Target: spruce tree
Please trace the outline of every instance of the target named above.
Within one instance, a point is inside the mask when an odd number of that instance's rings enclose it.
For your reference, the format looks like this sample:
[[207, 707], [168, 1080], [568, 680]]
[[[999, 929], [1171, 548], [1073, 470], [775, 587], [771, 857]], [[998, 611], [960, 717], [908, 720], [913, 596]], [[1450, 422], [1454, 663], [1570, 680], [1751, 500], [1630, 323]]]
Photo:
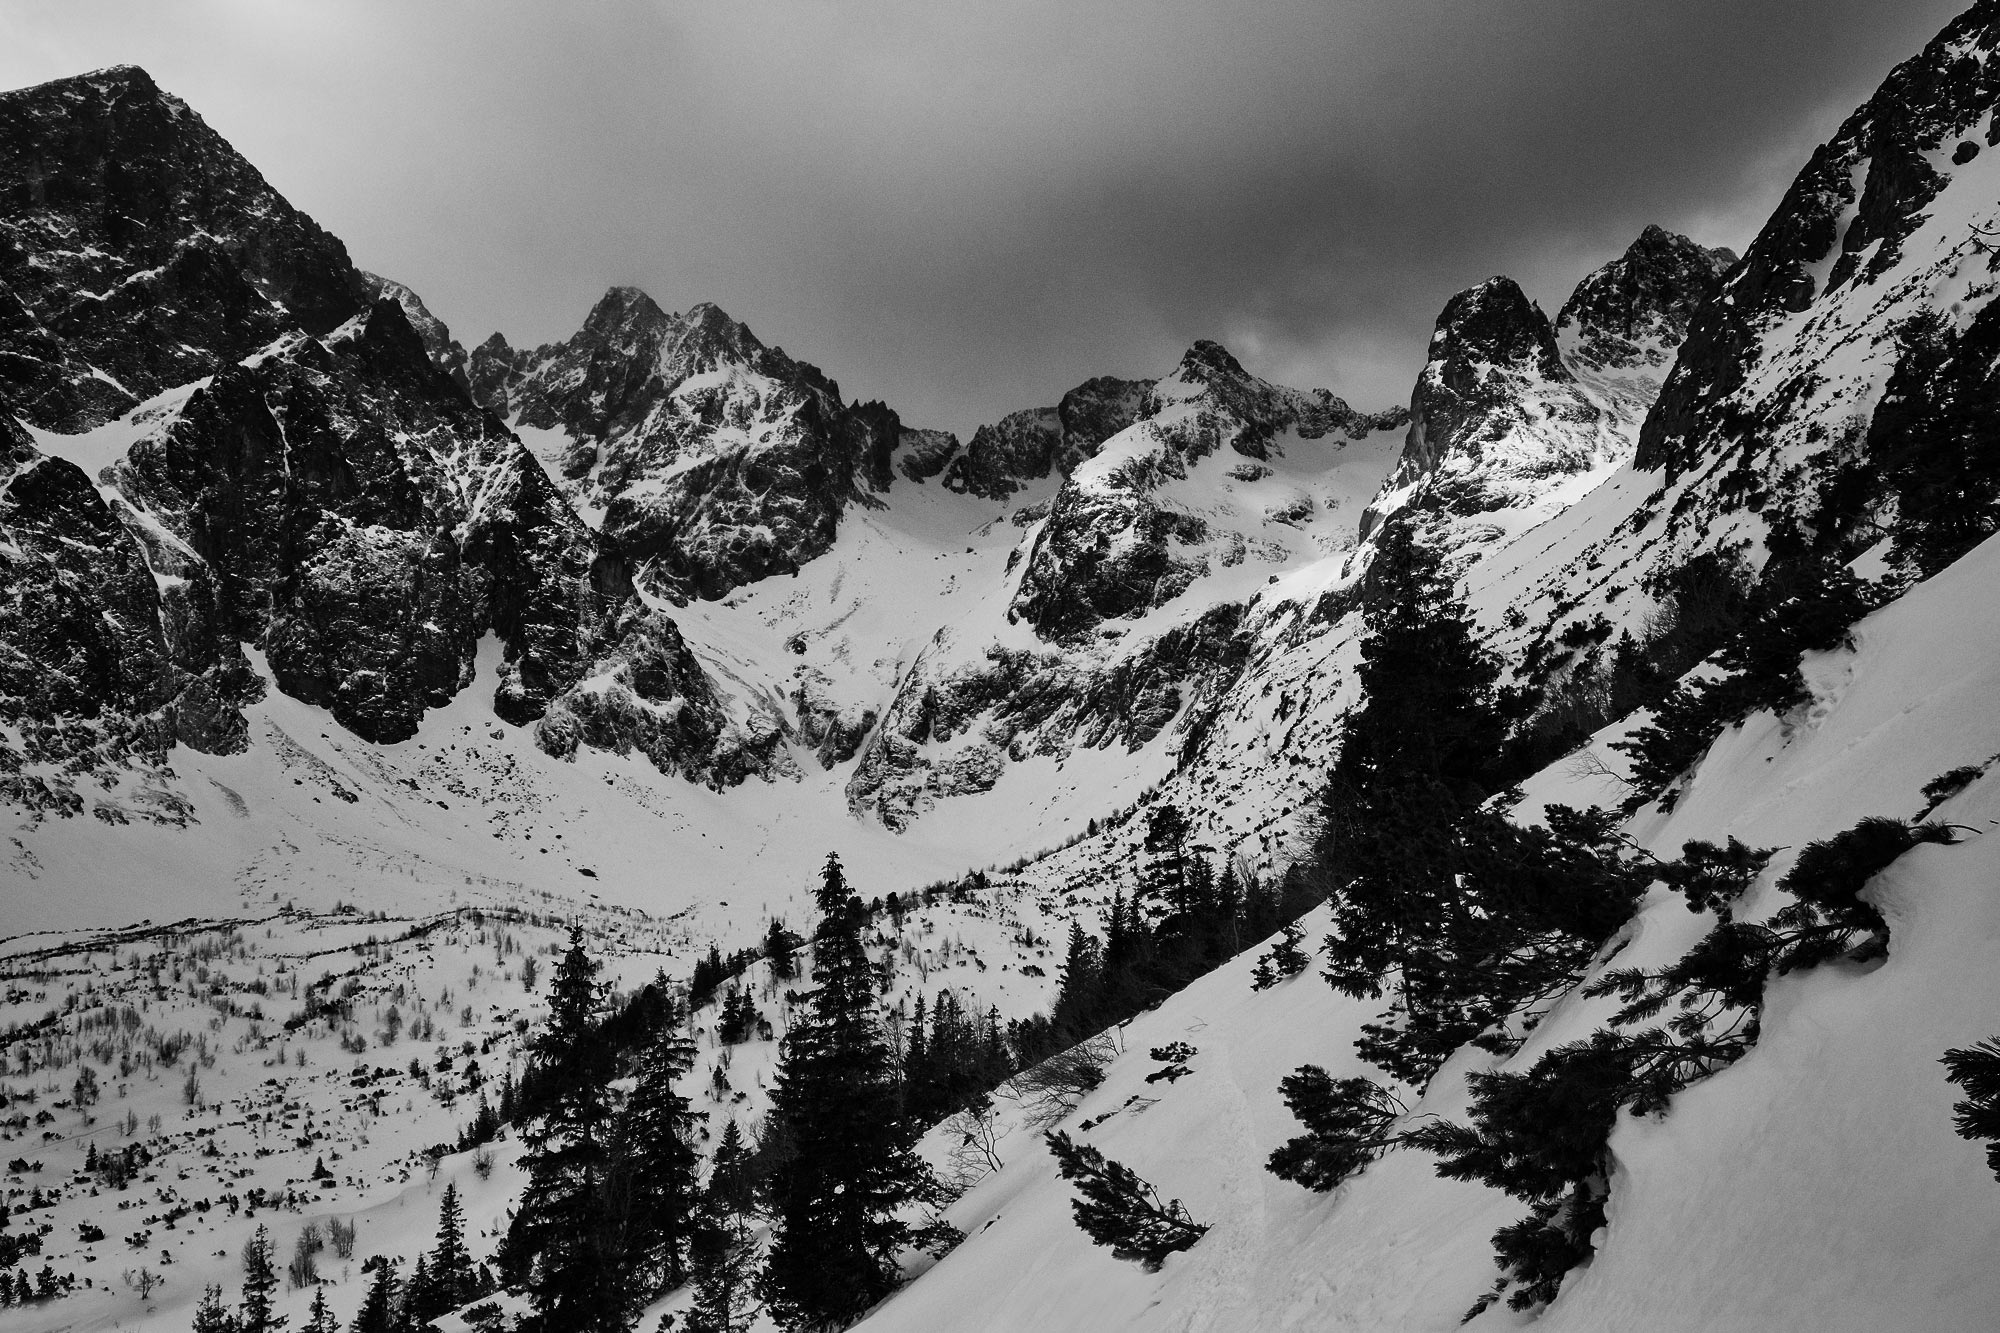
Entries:
[[687, 1278], [687, 1254], [698, 1198], [699, 1155], [692, 1143], [697, 1117], [676, 1084], [693, 1066], [695, 1048], [678, 1011], [670, 1009], [639, 1057], [637, 1081], [618, 1117], [615, 1139], [622, 1190], [626, 1198], [624, 1255], [632, 1276], [633, 1300], [638, 1305], [682, 1284]]
[[1328, 945], [1328, 977], [1340, 989], [1361, 998], [1380, 994], [1386, 980], [1400, 974], [1407, 988], [1456, 909], [1459, 824], [1493, 791], [1505, 730], [1495, 699], [1498, 663], [1477, 641], [1437, 553], [1417, 541], [1406, 523], [1387, 528], [1370, 575], [1359, 671], [1362, 703], [1347, 719], [1340, 750], [1322, 798], [1323, 833], [1316, 853], [1336, 886], [1335, 932]]
[[623, 1333], [626, 1301], [618, 1243], [621, 1218], [607, 1203], [611, 1106], [609, 1082], [615, 1071], [615, 1057], [598, 1035], [596, 1020], [601, 1001], [597, 964], [586, 951], [580, 927], [572, 927], [569, 946], [552, 979], [550, 1020], [531, 1051], [536, 1085], [543, 1091], [521, 1132], [530, 1179], [507, 1242], [507, 1263], [524, 1285], [534, 1313], [523, 1325], [536, 1333]]
[[351, 1326], [351, 1333], [395, 1333], [398, 1302], [398, 1286], [392, 1263], [382, 1256], [373, 1256], [362, 1265], [362, 1271], [372, 1276], [361, 1306]]
[[1059, 1131], [1044, 1135], [1064, 1179], [1076, 1183], [1078, 1194], [1071, 1204], [1077, 1223], [1095, 1243], [1112, 1248], [1114, 1257], [1138, 1261], [1147, 1271], [1157, 1271], [1169, 1254], [1189, 1248], [1208, 1230], [1205, 1224], [1195, 1223], [1179, 1200], [1164, 1201], [1155, 1189], [1123, 1164], [1106, 1158], [1098, 1148], [1074, 1141]]
[[245, 1245], [242, 1254], [244, 1272], [241, 1311], [238, 1322], [241, 1333], [275, 1333], [284, 1327], [287, 1319], [274, 1313], [273, 1300], [278, 1281], [274, 1260], [274, 1249], [267, 1227], [260, 1224]]
[[692, 1276], [696, 1295], [687, 1325], [688, 1333], [743, 1333], [750, 1323], [756, 1249], [748, 1221], [754, 1190], [750, 1157], [733, 1120], [726, 1125], [715, 1151], [709, 1181], [702, 1195], [691, 1246]]
[[428, 1324], [441, 1310], [438, 1285], [430, 1272], [427, 1255], [418, 1254], [409, 1278], [403, 1287], [397, 1307], [396, 1324], [399, 1330], [417, 1330]]
[[897, 1252], [911, 1234], [898, 1212], [925, 1188], [928, 1173], [913, 1151], [916, 1132], [900, 1112], [894, 1062], [876, 1015], [874, 975], [862, 941], [861, 924], [837, 857], [829, 855], [818, 896], [821, 917], [813, 939], [813, 989], [806, 1015], [788, 1032], [781, 1053], [771, 1111], [792, 1144], [786, 1160], [775, 1164], [767, 1186], [775, 1215], [771, 1250], [757, 1288], [769, 1312], [787, 1329], [823, 1328], [851, 1321], [895, 1288]]
[[[237, 1333], [238, 1325], [235, 1317], [223, 1303], [223, 1292], [220, 1285], [211, 1284], [205, 1287], [203, 1295], [195, 1310], [192, 1323], [192, 1333]], [[12, 1304], [12, 1286], [8, 1284], [6, 1304]], [[7, 1282], [6, 1274], [0, 1274], [0, 1282]]]
[[471, 1257], [464, 1244], [462, 1215], [455, 1183], [448, 1183], [440, 1203], [440, 1218], [435, 1245], [429, 1261], [428, 1272], [432, 1290], [425, 1309], [419, 1312], [418, 1322], [422, 1323], [455, 1309], [472, 1300], [477, 1293], [478, 1282]]
[[1058, 1035], [1072, 1040], [1095, 1029], [1102, 983], [1099, 949], [1095, 938], [1085, 932], [1079, 922], [1072, 921], [1060, 974], [1058, 994], [1051, 1015]]
[[1139, 891], [1133, 900], [1145, 917], [1164, 923], [1182, 922], [1191, 915], [1193, 909], [1187, 849], [1189, 826], [1185, 815], [1173, 804], [1161, 804], [1148, 812], [1143, 847], [1147, 857]]
[[324, 1286], [316, 1286], [313, 1301], [309, 1311], [306, 1324], [302, 1326], [302, 1333], [336, 1333], [336, 1324], [327, 1303]]

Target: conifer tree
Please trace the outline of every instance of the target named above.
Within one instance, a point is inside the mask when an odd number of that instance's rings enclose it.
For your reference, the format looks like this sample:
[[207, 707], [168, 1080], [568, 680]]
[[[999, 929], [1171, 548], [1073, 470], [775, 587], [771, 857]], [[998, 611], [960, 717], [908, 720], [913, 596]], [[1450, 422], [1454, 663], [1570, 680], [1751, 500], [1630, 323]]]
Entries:
[[1262, 990], [1303, 971], [1309, 961], [1307, 955], [1300, 947], [1303, 937], [1303, 929], [1297, 922], [1288, 922], [1281, 929], [1280, 935], [1267, 952], [1258, 959], [1253, 972], [1253, 989]]
[[398, 1302], [398, 1287], [392, 1263], [381, 1256], [373, 1256], [362, 1265], [362, 1272], [373, 1273], [360, 1309], [350, 1327], [352, 1333], [395, 1333]]
[[876, 1016], [874, 974], [861, 939], [861, 921], [837, 858], [829, 855], [818, 896], [821, 917], [813, 938], [813, 989], [807, 1012], [785, 1037], [773, 1095], [773, 1118], [781, 1121], [791, 1146], [786, 1160], [775, 1164], [767, 1186], [775, 1215], [771, 1250], [757, 1287], [769, 1312], [788, 1329], [822, 1328], [854, 1319], [895, 1287], [896, 1254], [911, 1232], [897, 1212], [924, 1189], [928, 1174], [913, 1150], [916, 1134], [900, 1111], [894, 1064]]
[[[222, 1287], [216, 1284], [208, 1284], [196, 1308], [192, 1323], [192, 1333], [237, 1333], [238, 1325], [235, 1317], [224, 1304]], [[12, 1304], [12, 1288], [10, 1283], [7, 1287], [8, 1304]], [[7, 1280], [5, 1274], [0, 1274], [0, 1283]]]
[[438, 1231], [428, 1268], [431, 1292], [425, 1308], [419, 1311], [418, 1323], [422, 1323], [462, 1306], [477, 1295], [478, 1282], [471, 1257], [464, 1244], [462, 1214], [455, 1182], [448, 1184], [441, 1199]]
[[409, 1278], [403, 1287], [396, 1311], [396, 1325], [399, 1330], [414, 1330], [424, 1328], [441, 1310], [438, 1287], [430, 1271], [427, 1255], [418, 1254]]
[[637, 1081], [618, 1117], [615, 1139], [623, 1192], [626, 1198], [624, 1255], [632, 1274], [635, 1303], [641, 1304], [682, 1284], [687, 1278], [687, 1249], [694, 1224], [699, 1186], [699, 1155], [692, 1143], [696, 1117], [687, 1098], [678, 1091], [677, 1082], [694, 1064], [694, 1046], [677, 1011], [670, 1009], [639, 1057]]
[[1155, 1189], [1123, 1164], [1106, 1158], [1099, 1149], [1074, 1141], [1059, 1131], [1045, 1135], [1063, 1178], [1076, 1184], [1079, 1196], [1071, 1201], [1077, 1225], [1096, 1243], [1112, 1248], [1114, 1257], [1135, 1260], [1148, 1271], [1157, 1271], [1169, 1254], [1191, 1247], [1207, 1230], [1205, 1224], [1195, 1223], [1179, 1200], [1164, 1201]]
[[336, 1333], [336, 1324], [327, 1303], [324, 1286], [316, 1286], [313, 1301], [309, 1311], [307, 1321], [302, 1327], [302, 1333]]
[[595, 1023], [600, 1005], [599, 966], [585, 950], [581, 928], [573, 926], [568, 947], [552, 978], [550, 1019], [532, 1051], [537, 1084], [545, 1090], [522, 1132], [530, 1179], [506, 1245], [507, 1264], [524, 1283], [534, 1314], [526, 1324], [535, 1333], [623, 1333], [626, 1299], [618, 1244], [620, 1216], [607, 1205], [611, 1104], [608, 1085], [615, 1068], [615, 1057], [600, 1038]]
[[238, 1323], [241, 1333], [276, 1333], [285, 1326], [286, 1318], [273, 1312], [273, 1298], [278, 1282], [274, 1261], [274, 1249], [267, 1227], [260, 1224], [245, 1245], [242, 1254], [244, 1272], [241, 1308]]
[[1948, 1081], [1965, 1089], [1966, 1097], [1954, 1105], [1956, 1131], [1962, 1138], [1986, 1141], [1986, 1158], [1989, 1169], [2000, 1179], [2000, 1037], [1965, 1048], [1947, 1051], [1942, 1058], [1948, 1069]]
[[1317, 855], [1337, 886], [1334, 933], [1328, 944], [1328, 977], [1338, 988], [1358, 997], [1376, 996], [1397, 972], [1409, 990], [1409, 965], [1426, 957], [1457, 906], [1458, 825], [1493, 790], [1505, 729], [1496, 704], [1497, 662], [1476, 640], [1437, 553], [1416, 540], [1407, 523], [1387, 528], [1370, 575], [1359, 681], [1364, 702], [1348, 719], [1339, 752], [1322, 799], [1324, 828]]
[[1059, 991], [1050, 1016], [1059, 1035], [1073, 1038], [1092, 1030], [1092, 1021], [1097, 1013], [1102, 985], [1099, 950], [1096, 939], [1084, 931], [1080, 923], [1072, 920], [1059, 980]]
[[750, 1155], [733, 1120], [726, 1125], [715, 1150], [709, 1182], [703, 1192], [691, 1250], [695, 1299], [687, 1327], [690, 1333], [742, 1333], [750, 1324], [756, 1251], [748, 1220], [754, 1193]]
[[1189, 826], [1185, 815], [1173, 804], [1162, 804], [1148, 811], [1143, 847], [1147, 857], [1139, 891], [1134, 900], [1143, 915], [1156, 921], [1169, 922], [1188, 917], [1193, 909], [1187, 848]]
[[1309, 1132], [1290, 1140], [1271, 1154], [1266, 1167], [1274, 1174], [1318, 1191], [1330, 1190], [1399, 1142], [1390, 1127], [1406, 1109], [1380, 1086], [1364, 1078], [1333, 1079], [1322, 1067], [1307, 1065], [1281, 1081], [1281, 1091], [1287, 1106]]

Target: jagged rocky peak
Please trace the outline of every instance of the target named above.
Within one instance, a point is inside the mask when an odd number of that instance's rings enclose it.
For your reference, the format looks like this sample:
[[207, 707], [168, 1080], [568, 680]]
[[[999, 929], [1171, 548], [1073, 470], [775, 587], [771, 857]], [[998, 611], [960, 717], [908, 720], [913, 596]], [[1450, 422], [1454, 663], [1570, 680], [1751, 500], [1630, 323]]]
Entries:
[[1316, 439], [1345, 426], [1363, 433], [1380, 423], [1355, 412], [1346, 402], [1324, 389], [1306, 391], [1274, 385], [1249, 373], [1225, 347], [1211, 340], [1199, 340], [1190, 347], [1172, 373], [1152, 386], [1140, 407], [1140, 420], [1154, 420], [1162, 436], [1183, 458], [1200, 458], [1226, 444], [1236, 452], [1257, 459], [1268, 458], [1276, 438], [1287, 430], [1304, 439]]
[[[634, 286], [607, 290], [572, 338], [523, 353], [495, 334], [472, 355], [469, 375], [477, 400], [520, 427], [561, 433], [553, 462], [580, 510], [597, 517], [603, 533], [632, 562], [641, 584], [674, 602], [721, 597], [742, 584], [795, 569], [831, 547], [844, 507], [890, 487], [905, 433], [896, 414], [882, 403], [843, 404], [838, 385], [816, 368], [760, 341], [747, 326], [709, 302], [672, 315]], [[917, 440], [926, 453], [920, 467], [938, 452], [941, 441]]]
[[469, 394], [468, 357], [464, 347], [454, 339], [445, 323], [431, 312], [416, 292], [403, 283], [364, 271], [360, 274], [370, 300], [390, 299], [397, 303], [422, 342], [431, 361]]
[[1364, 538], [1391, 514], [1412, 503], [1434, 514], [1461, 518], [1532, 505], [1547, 494], [1551, 479], [1590, 468], [1620, 446], [1611, 430], [1612, 414], [1588, 393], [1564, 361], [1550, 320], [1512, 279], [1497, 276], [1451, 298], [1440, 315], [1429, 348], [1428, 360], [1412, 393], [1408, 431], [1401, 460], [1361, 519]]
[[142, 69], [121, 67], [0, 94], [0, 289], [0, 385], [23, 418], [43, 428], [73, 431], [94, 427], [168, 388], [199, 378], [295, 329], [324, 334], [356, 314], [369, 298], [341, 243], [292, 206], [184, 103], [162, 91]]
[[1721, 277], [1738, 257], [1729, 249], [1707, 249], [1685, 237], [1650, 224], [1621, 256], [1583, 278], [1561, 309], [1553, 331], [1571, 367], [1601, 370], [1667, 365], [1683, 340], [1694, 312], [1720, 288]]
[[[765, 345], [745, 326], [712, 303], [699, 303], [683, 314], [668, 313], [639, 288], [619, 285], [606, 291], [571, 338], [528, 351], [513, 350], [501, 334], [492, 335], [473, 355], [471, 369], [479, 400], [498, 414], [534, 428], [563, 428], [576, 442], [580, 454], [641, 426], [657, 406], [691, 377], [731, 367], [749, 371], [839, 406], [839, 388], [816, 369]], [[565, 467], [581, 476], [597, 459], [571, 459]]]
[[1496, 276], [1451, 298], [1440, 315], [1429, 348], [1429, 358], [1412, 394], [1411, 421], [1404, 462], [1425, 473], [1433, 472], [1449, 453], [1477, 450], [1481, 443], [1519, 425], [1526, 396], [1552, 400], [1569, 418], [1588, 419], [1597, 414], [1564, 363], [1549, 319], [1512, 279]]
[[924, 482], [942, 473], [958, 453], [960, 442], [955, 434], [945, 431], [905, 427], [900, 432], [897, 469], [908, 479], [915, 482]]
[[962, 454], [952, 458], [944, 474], [944, 483], [949, 489], [993, 499], [1006, 499], [1027, 483], [1052, 476], [1066, 477], [1079, 462], [1094, 455], [1104, 442], [1131, 424], [1139, 414], [1152, 381], [1094, 377], [1067, 392], [1056, 406], [1020, 410], [977, 430]]
[[[1049, 640], [1073, 640], [1095, 632], [1103, 621], [1142, 614], [1177, 597], [1220, 560], [1239, 558], [1246, 538], [1219, 536], [1203, 505], [1187, 505], [1165, 495], [1168, 486], [1187, 479], [1202, 460], [1224, 449], [1262, 461], [1283, 453], [1287, 435], [1316, 440], [1341, 427], [1363, 434], [1401, 416], [1363, 416], [1326, 390], [1304, 391], [1273, 385], [1251, 374], [1220, 344], [1202, 340], [1192, 346], [1169, 375], [1142, 391], [1133, 424], [1104, 443], [1071, 473], [1051, 504], [1047, 520], [1037, 534], [1009, 611]], [[1209, 551], [1211, 537], [1224, 544]]]
[[504, 334], [496, 331], [467, 354], [466, 368], [468, 388], [475, 402], [487, 407], [503, 419], [511, 419], [514, 414], [509, 398], [510, 387], [518, 378], [523, 365], [522, 356], [509, 343]]
[[[1693, 319], [1682, 351], [1641, 434], [1637, 463], [1678, 474], [1708, 456], [1784, 434], [1776, 417], [1753, 422], [1728, 401], [1766, 359], [1762, 345], [1771, 322], [1834, 301], [1851, 288], [1873, 284], [1903, 263], [1903, 243], [1927, 220], [1931, 205], [1961, 170], [2000, 144], [2000, 0], [1979, 0], [1945, 27], [1919, 54], [1902, 63], [1812, 156], [1728, 279], [1725, 299], [1705, 304]], [[1796, 402], [1774, 394], [1769, 400], [1781, 412], [1797, 413]]]
[[1554, 381], [1566, 376], [1550, 320], [1511, 277], [1496, 276], [1451, 298], [1441, 313], [1430, 346], [1431, 365], [1440, 366], [1442, 377], [1463, 391], [1484, 366], [1535, 374]]

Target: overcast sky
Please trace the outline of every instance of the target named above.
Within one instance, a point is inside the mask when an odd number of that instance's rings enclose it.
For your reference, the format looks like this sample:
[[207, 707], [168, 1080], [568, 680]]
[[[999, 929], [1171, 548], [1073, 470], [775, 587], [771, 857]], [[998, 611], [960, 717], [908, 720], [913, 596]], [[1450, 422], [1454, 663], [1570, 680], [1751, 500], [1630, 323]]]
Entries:
[[1366, 409], [1406, 400], [1436, 313], [1452, 293], [1497, 272], [1513, 275], [1552, 313], [1581, 274], [1619, 252], [1648, 221], [1741, 249], [1808, 154], [1881, 79], [1963, 7], [1963, 0], [738, 0], [561, 3], [502, 0], [8, 0], [0, 9], [0, 86], [19, 86], [114, 63], [141, 64], [239, 148], [284, 194], [345, 240], [357, 264], [410, 283], [469, 346], [497, 327], [518, 345], [566, 337], [607, 285], [638, 284], [671, 310], [710, 299], [862, 397], [884, 397], [910, 422], [964, 430], [1098, 374], [1159, 375], [1194, 338], [1217, 337], [1268, 379], [1331, 388]]

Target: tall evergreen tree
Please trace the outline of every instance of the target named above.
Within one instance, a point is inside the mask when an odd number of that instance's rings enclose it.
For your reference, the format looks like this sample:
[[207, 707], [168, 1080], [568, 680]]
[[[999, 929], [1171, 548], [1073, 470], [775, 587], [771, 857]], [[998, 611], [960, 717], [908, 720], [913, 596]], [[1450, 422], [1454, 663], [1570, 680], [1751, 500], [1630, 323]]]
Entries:
[[351, 1326], [351, 1333], [395, 1333], [398, 1302], [398, 1286], [392, 1263], [382, 1256], [374, 1256], [363, 1263], [363, 1273], [373, 1273], [362, 1304]]
[[876, 1015], [874, 975], [862, 941], [861, 922], [837, 858], [829, 855], [818, 897], [821, 917], [813, 939], [813, 989], [808, 1011], [784, 1039], [773, 1097], [773, 1117], [781, 1120], [792, 1145], [786, 1160], [775, 1164], [768, 1186], [775, 1215], [771, 1250], [757, 1288], [768, 1310], [788, 1329], [827, 1328], [853, 1320], [894, 1288], [896, 1252], [911, 1236], [898, 1211], [924, 1189], [928, 1174], [913, 1150], [916, 1132], [900, 1111], [894, 1062]]
[[302, 1328], [302, 1333], [336, 1333], [336, 1323], [327, 1304], [324, 1286], [316, 1286], [307, 1321]]
[[622, 1191], [627, 1199], [623, 1252], [632, 1277], [633, 1299], [639, 1305], [682, 1284], [687, 1279], [687, 1251], [693, 1228], [699, 1193], [699, 1155], [692, 1141], [697, 1117], [688, 1099], [678, 1091], [677, 1081], [693, 1067], [695, 1047], [678, 1010], [668, 1010], [654, 1036], [639, 1055], [637, 1081], [618, 1118], [615, 1139]]
[[534, 1313], [524, 1325], [533, 1333], [623, 1333], [626, 1303], [619, 1243], [622, 1219], [608, 1199], [612, 1106], [608, 1084], [615, 1070], [615, 1055], [598, 1036], [597, 1018], [601, 1000], [597, 963], [586, 951], [580, 926], [572, 928], [568, 947], [552, 978], [550, 1020], [531, 1051], [537, 1083], [545, 1091], [521, 1130], [530, 1179], [508, 1239], [505, 1263], [525, 1286]]
[[274, 1248], [267, 1227], [260, 1224], [245, 1245], [242, 1254], [244, 1272], [242, 1301], [238, 1324], [241, 1333], [277, 1333], [286, 1323], [285, 1317], [274, 1313], [274, 1295], [278, 1282], [274, 1259]]
[[1495, 693], [1499, 665], [1477, 641], [1438, 554], [1417, 540], [1407, 524], [1395, 523], [1385, 532], [1371, 573], [1359, 678], [1363, 703], [1348, 717], [1342, 744], [1324, 792], [1318, 858], [1335, 887], [1334, 933], [1327, 939], [1327, 977], [1338, 989], [1361, 998], [1397, 989], [1390, 1029], [1429, 1032], [1424, 1056], [1391, 1072], [1422, 1081], [1440, 1055], [1477, 1033], [1439, 986], [1438, 949], [1465, 911], [1459, 886], [1466, 860], [1461, 838], [1464, 824], [1495, 786], [1505, 730]]
[[409, 1278], [403, 1287], [396, 1309], [395, 1327], [402, 1333], [423, 1328], [441, 1311], [438, 1287], [430, 1271], [427, 1255], [418, 1254]]
[[1177, 806], [1163, 803], [1148, 811], [1142, 846], [1146, 856], [1141, 879], [1141, 887], [1134, 900], [1142, 915], [1155, 921], [1170, 922], [1188, 917], [1193, 909], [1187, 842], [1190, 830], [1186, 817]]
[[429, 1258], [428, 1271], [430, 1290], [417, 1319], [417, 1323], [425, 1323], [470, 1301], [478, 1294], [478, 1279], [463, 1237], [463, 1218], [455, 1182], [448, 1183], [440, 1202], [440, 1219], [434, 1248]]
[[754, 1197], [751, 1157], [733, 1120], [726, 1125], [715, 1150], [710, 1177], [700, 1201], [698, 1221], [693, 1233], [691, 1252], [695, 1300], [687, 1323], [688, 1333], [742, 1333], [750, 1324], [756, 1251], [748, 1220]]
[[752, 1151], [744, 1144], [736, 1122], [732, 1120], [725, 1125], [712, 1158], [711, 1173], [703, 1196], [716, 1207], [726, 1212], [746, 1215], [754, 1208], [755, 1186]]
[[1058, 1034], [1072, 1039], [1092, 1030], [1092, 1022], [1098, 1010], [1102, 979], [1100, 951], [1096, 939], [1084, 931], [1080, 922], [1072, 921], [1060, 975], [1058, 995], [1051, 1016]]
[[1401, 523], [1389, 526], [1372, 570], [1358, 677], [1363, 703], [1348, 717], [1340, 749], [1322, 798], [1323, 832], [1318, 851], [1337, 888], [1336, 935], [1329, 953], [1334, 984], [1359, 996], [1379, 994], [1384, 975], [1419, 954], [1437, 937], [1456, 897], [1458, 823], [1492, 791], [1505, 730], [1494, 700], [1499, 665], [1475, 639], [1439, 556]]

